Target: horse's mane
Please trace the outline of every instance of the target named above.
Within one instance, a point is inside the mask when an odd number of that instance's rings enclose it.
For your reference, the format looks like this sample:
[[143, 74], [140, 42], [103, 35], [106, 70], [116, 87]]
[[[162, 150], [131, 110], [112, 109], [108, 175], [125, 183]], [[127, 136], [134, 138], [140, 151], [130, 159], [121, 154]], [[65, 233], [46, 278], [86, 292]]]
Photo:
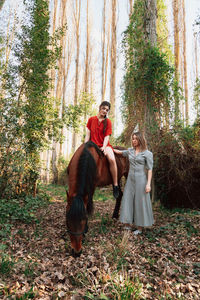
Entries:
[[[89, 150], [89, 148], [94, 147], [99, 156], [103, 155], [102, 152], [96, 144], [89, 140], [84, 146], [83, 150], [79, 158], [77, 166], [77, 185], [76, 187], [77, 193], [67, 214], [67, 219], [76, 220], [84, 219], [86, 216], [86, 211], [90, 215], [93, 210], [93, 200], [92, 198], [95, 187], [95, 183], [97, 172], [97, 168], [95, 160], [93, 156]], [[84, 205], [83, 199], [86, 195], [88, 196], [87, 206], [86, 210]]]
[[87, 211], [90, 215], [93, 209], [93, 203], [92, 198], [95, 186], [95, 184], [97, 173], [97, 168], [95, 160], [93, 156], [89, 150], [88, 149], [92, 147], [95, 148], [95, 149], [99, 156], [101, 156], [102, 152], [96, 144], [91, 141], [88, 141], [85, 145], [81, 155], [80, 156], [78, 164], [78, 170], [77, 174], [78, 178], [77, 183], [77, 196], [83, 197], [88, 194], [88, 198]]

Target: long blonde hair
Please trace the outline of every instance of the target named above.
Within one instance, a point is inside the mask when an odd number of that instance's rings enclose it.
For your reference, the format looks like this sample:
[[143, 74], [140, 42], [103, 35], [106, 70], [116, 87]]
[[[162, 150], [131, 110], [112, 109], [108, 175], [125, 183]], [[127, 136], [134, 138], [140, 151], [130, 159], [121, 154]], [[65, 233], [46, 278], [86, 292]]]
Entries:
[[141, 151], [145, 151], [147, 148], [147, 144], [144, 134], [138, 131], [139, 132], [133, 132], [131, 136], [131, 140], [132, 139], [134, 135], [135, 135], [139, 143], [139, 146]]

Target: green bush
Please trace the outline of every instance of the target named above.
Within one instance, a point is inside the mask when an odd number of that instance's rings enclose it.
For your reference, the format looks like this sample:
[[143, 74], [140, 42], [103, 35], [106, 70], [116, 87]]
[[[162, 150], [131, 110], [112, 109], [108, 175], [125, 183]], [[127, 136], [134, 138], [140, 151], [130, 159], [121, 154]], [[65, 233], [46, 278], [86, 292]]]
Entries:
[[40, 194], [35, 197], [34, 197], [30, 195], [23, 198], [13, 199], [1, 199], [0, 202], [0, 224], [3, 224], [8, 221], [16, 221], [14, 220], [22, 221], [26, 223], [30, 223], [37, 220], [35, 213], [38, 208], [43, 207], [49, 202], [49, 198], [50, 197], [45, 194]]

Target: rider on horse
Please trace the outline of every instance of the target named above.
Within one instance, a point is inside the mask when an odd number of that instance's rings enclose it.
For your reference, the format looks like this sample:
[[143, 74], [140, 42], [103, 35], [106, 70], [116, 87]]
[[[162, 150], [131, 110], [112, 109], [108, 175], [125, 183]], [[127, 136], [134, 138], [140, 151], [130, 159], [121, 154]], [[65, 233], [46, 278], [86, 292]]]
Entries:
[[107, 117], [107, 115], [110, 109], [110, 103], [106, 101], [104, 101], [100, 104], [99, 108], [99, 112], [96, 116], [90, 117], [87, 123], [85, 142], [87, 142], [90, 140], [96, 144], [102, 151], [107, 158], [108, 159], [110, 171], [112, 176], [113, 184], [113, 196], [117, 199], [119, 195], [119, 190], [117, 178], [117, 166], [113, 149], [110, 143], [109, 142], [109, 136], [111, 135], [112, 131], [112, 125], [111, 121]]

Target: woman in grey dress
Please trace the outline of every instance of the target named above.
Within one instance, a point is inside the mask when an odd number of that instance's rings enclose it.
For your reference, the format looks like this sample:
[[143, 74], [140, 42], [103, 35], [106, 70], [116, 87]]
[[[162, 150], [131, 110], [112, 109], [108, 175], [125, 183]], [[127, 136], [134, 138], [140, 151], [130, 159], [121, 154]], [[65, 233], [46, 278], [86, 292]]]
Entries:
[[129, 172], [128, 176], [124, 190], [121, 209], [120, 214], [120, 220], [121, 222], [129, 225], [134, 223], [138, 228], [138, 229], [134, 231], [134, 234], [138, 234], [142, 232], [142, 227], [147, 227], [152, 226], [154, 222], [151, 201], [150, 197], [151, 185], [153, 162], [153, 154], [147, 148], [146, 140], [143, 135], [139, 132], [132, 133], [132, 144], [133, 148], [129, 148], [128, 150], [120, 150], [114, 149], [114, 153], [128, 157], [129, 161]]

